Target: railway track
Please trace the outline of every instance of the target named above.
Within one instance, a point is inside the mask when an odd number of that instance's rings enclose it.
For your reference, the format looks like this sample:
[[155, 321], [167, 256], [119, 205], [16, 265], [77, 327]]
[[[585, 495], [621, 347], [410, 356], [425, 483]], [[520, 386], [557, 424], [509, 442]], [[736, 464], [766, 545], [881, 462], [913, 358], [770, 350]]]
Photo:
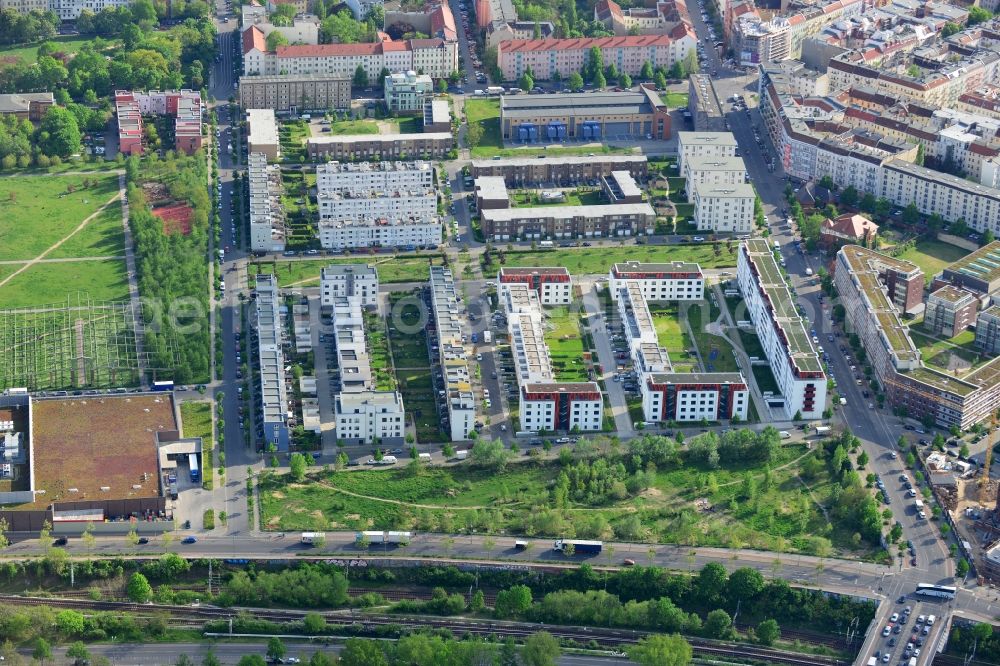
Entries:
[[[584, 644], [595, 643], [606, 648], [630, 645], [648, 635], [650, 632], [622, 629], [579, 627], [490, 620], [478, 620], [416, 616], [372, 615], [357, 615], [352, 611], [329, 611], [322, 614], [330, 625], [359, 628], [370, 631], [376, 627], [394, 626], [412, 630], [424, 628], [446, 629], [458, 635], [527, 637], [541, 630], [547, 631], [557, 638]], [[145, 615], [155, 612], [166, 612], [181, 620], [204, 622], [211, 620], [227, 620], [242, 612], [251, 613], [255, 619], [277, 622], [292, 622], [301, 620], [308, 611], [234, 607], [157, 605], [75, 599], [57, 599], [0, 595], [0, 603], [12, 605], [48, 606], [88, 611], [127, 612]], [[728, 644], [690, 637], [689, 641], [696, 654], [723, 656], [796, 666], [839, 666], [845, 662], [831, 657], [802, 654], [741, 644]], [[402, 594], [409, 594], [410, 590], [395, 590]]]

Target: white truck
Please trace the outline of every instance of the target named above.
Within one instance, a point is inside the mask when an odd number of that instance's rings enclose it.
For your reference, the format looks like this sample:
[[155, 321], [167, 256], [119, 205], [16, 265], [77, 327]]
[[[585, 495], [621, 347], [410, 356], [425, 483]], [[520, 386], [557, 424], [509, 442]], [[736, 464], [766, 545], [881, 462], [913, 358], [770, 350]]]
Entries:
[[831, 426], [815, 426], [815, 430], [816, 434], [827, 434], [831, 432]]
[[325, 539], [325, 533], [319, 532], [303, 532], [300, 539], [300, 543], [307, 545], [315, 545]]
[[936, 617], [935, 615], [931, 614], [932, 615], [928, 615], [926, 622], [927, 626], [931, 626], [935, 623]]
[[492, 342], [492, 332], [487, 330], [483, 332], [482, 336], [483, 342], [488, 344]]
[[468, 455], [468, 450], [457, 450], [455, 453], [455, 458], [459, 460], [463, 460], [467, 459]]
[[392, 531], [365, 531], [356, 533], [356, 542], [360, 543], [365, 541], [372, 545], [396, 545], [409, 543], [412, 537], [412, 532]]
[[398, 459], [393, 455], [386, 455], [380, 460], [375, 460], [374, 464], [379, 465], [392, 465], [397, 463]]
[[419, 453], [417, 458], [421, 461], [419, 462], [424, 462], [428, 463], [431, 462], [431, 455], [432, 454], [424, 452], [426, 453]]
[[779, 431], [779, 435], [781, 439], [790, 439], [792, 435], [789, 431]]
[[878, 666], [878, 659], [873, 656], [869, 658], [867, 662], [867, 666]]

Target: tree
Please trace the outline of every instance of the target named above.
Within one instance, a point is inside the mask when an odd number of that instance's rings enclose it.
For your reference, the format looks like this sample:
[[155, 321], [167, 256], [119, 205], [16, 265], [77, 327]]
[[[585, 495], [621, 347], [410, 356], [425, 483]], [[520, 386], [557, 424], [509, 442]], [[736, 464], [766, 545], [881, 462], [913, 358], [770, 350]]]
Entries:
[[844, 206], [853, 208], [857, 205], [859, 198], [859, 194], [857, 190], [853, 185], [849, 185], [840, 192], [839, 199], [840, 203]]
[[9, 528], [9, 524], [5, 518], [0, 518], [0, 550], [8, 547], [10, 543], [9, 538], [5, 535]]
[[307, 466], [307, 462], [305, 457], [303, 454], [296, 452], [291, 455], [290, 460], [290, 470], [292, 478], [297, 482], [300, 482], [304, 479]]
[[547, 632], [537, 632], [526, 638], [520, 653], [521, 660], [525, 666], [555, 666], [557, 660], [561, 653], [561, 649], [558, 640]]
[[339, 662], [336, 657], [330, 656], [322, 652], [314, 652], [308, 662], [308, 666], [336, 666]]
[[90, 654], [85, 645], [82, 641], [76, 641], [67, 648], [66, 656], [75, 660], [76, 663], [87, 663], [90, 659]]
[[769, 646], [774, 644], [780, 637], [780, 628], [777, 622], [772, 619], [767, 619], [758, 624], [756, 631], [758, 641], [763, 645]]
[[535, 83], [532, 77], [528, 71], [525, 71], [522, 75], [519, 80], [519, 86], [522, 90], [527, 91], [531, 91], [534, 87]]
[[38, 637], [36, 641], [32, 654], [32, 658], [43, 664], [47, 660], [52, 659], [52, 653], [50, 644], [43, 637]]
[[699, 594], [706, 604], [714, 603], [721, 599], [727, 587], [728, 581], [728, 574], [722, 564], [713, 562], [705, 565], [699, 573], [695, 587]]
[[654, 77], [654, 81], [656, 88], [660, 90], [664, 90], [667, 86], [666, 76], [665, 76], [662, 71], [656, 73]]
[[990, 11], [981, 7], [973, 6], [969, 8], [969, 17], [967, 22], [967, 26], [973, 26], [990, 20], [993, 15]]
[[531, 589], [524, 585], [514, 585], [507, 589], [498, 591], [495, 602], [495, 610], [498, 616], [503, 617], [511, 617], [519, 615], [527, 611], [532, 606], [532, 596]]
[[389, 661], [378, 642], [355, 638], [349, 638], [344, 644], [340, 657], [342, 666], [389, 666]]
[[604, 88], [608, 85], [605, 77], [603, 73], [599, 71], [593, 78], [593, 83], [596, 89], [600, 89]]
[[646, 80], [650, 80], [654, 78], [654, 69], [652, 63], [648, 60], [646, 60], [643, 65], [639, 75], [641, 79]]
[[362, 65], [358, 65], [353, 77], [353, 85], [356, 87], [363, 88], [369, 86], [369, 80], [367, 72]]
[[[268, 35], [266, 39], [266, 50], [272, 52], [277, 50], [281, 46], [285, 46], [289, 45], [289, 42], [285, 35], [279, 31], [275, 30]], [[285, 6], [292, 6], [290, 5], [279, 5], [279, 8]]]
[[570, 89], [575, 92], [582, 90], [584, 84], [582, 76], [578, 72], [574, 72], [568, 77], [567, 84]]
[[959, 560], [956, 564], [956, 576], [961, 577], [965, 577], [968, 573], [970, 569], [969, 562], [964, 558]]
[[186, 654], [181, 654], [177, 659], [173, 666], [194, 666], [194, 662], [191, 657]]
[[626, 73], [621, 75], [619, 80], [620, 86], [624, 88], [631, 88], [633, 84], [632, 78]]
[[594, 46], [590, 48], [587, 58], [587, 62], [584, 69], [584, 75], [589, 81], [594, 81], [599, 73], [603, 75], [604, 68], [603, 53], [599, 47]]
[[286, 653], [286, 649], [280, 638], [276, 637], [273, 637], [269, 639], [267, 646], [266, 654], [269, 660], [273, 662], [279, 662], [279, 660], [283, 659]]
[[478, 122], [471, 122], [467, 124], [466, 139], [469, 147], [474, 148], [478, 146], [483, 138], [484, 132], [482, 125]]
[[995, 235], [993, 231], [987, 228], [983, 233], [981, 237], [980, 245], [983, 246], [989, 245], [991, 243], [995, 240]]
[[721, 609], [717, 609], [708, 613], [704, 626], [704, 631], [707, 636], [714, 638], [724, 639], [730, 636], [732, 629], [732, 620], [728, 613]]
[[201, 666], [221, 666], [221, 663], [215, 655], [213, 650], [210, 648], [204, 657], [201, 663]]
[[743, 567], [734, 571], [729, 577], [727, 585], [730, 599], [733, 604], [741, 600], [745, 603], [752, 601], [765, 588], [765, 582], [763, 576], [755, 569], [747, 567]]
[[669, 635], [653, 635], [642, 638], [635, 646], [631, 646], [628, 650], [628, 658], [642, 666], [685, 666], [691, 662], [692, 656], [692, 650], [690, 645], [684, 638], [677, 634]]
[[241, 657], [238, 663], [238, 666], [266, 666], [266, 662], [264, 658], [259, 655], [252, 654]]
[[868, 454], [864, 451], [863, 451], [858, 455], [857, 462], [858, 467], [863, 469], [869, 463], [869, 458]]
[[441, 95], [447, 93], [448, 89], [448, 81], [445, 79], [440, 79], [438, 82], [438, 91]]
[[67, 609], [57, 613], [55, 620], [56, 626], [60, 634], [67, 637], [79, 635], [84, 632], [86, 619], [81, 612]]
[[503, 471], [510, 460], [511, 454], [504, 447], [503, 443], [499, 440], [494, 440], [490, 441], [479, 439], [473, 446], [470, 452], [469, 457], [471, 464], [499, 472]]
[[920, 212], [915, 203], [910, 202], [903, 210], [901, 216], [901, 221], [906, 225], [911, 226], [920, 222]]
[[327, 624], [323, 615], [319, 613], [308, 613], [303, 619], [303, 627], [308, 634], [314, 635], [323, 633], [326, 629]]
[[152, 588], [147, 579], [142, 573], [134, 572], [130, 578], [127, 587], [127, 593], [130, 600], [136, 603], [144, 603], [152, 597]]
[[47, 155], [56, 155], [65, 158], [79, 151], [81, 142], [81, 136], [76, 117], [66, 108], [52, 105], [46, 113], [38, 130], [38, 144], [40, 151]]
[[946, 38], [951, 36], [955, 34], [961, 30], [961, 26], [952, 22], [946, 22], [941, 32], [942, 38]]

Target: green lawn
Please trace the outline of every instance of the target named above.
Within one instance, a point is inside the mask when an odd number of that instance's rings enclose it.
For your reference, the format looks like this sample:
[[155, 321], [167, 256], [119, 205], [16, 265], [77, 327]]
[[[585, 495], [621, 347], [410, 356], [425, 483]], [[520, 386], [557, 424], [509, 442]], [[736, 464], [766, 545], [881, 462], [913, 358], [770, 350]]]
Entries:
[[956, 365], [964, 368], [969, 364], [974, 366], [991, 359], [984, 357], [974, 345], [975, 333], [970, 330], [964, 331], [957, 336], [947, 341], [938, 339], [923, 331], [922, 327], [913, 326], [909, 328], [910, 336], [921, 352], [924, 363], [935, 368], [946, 370], [951, 369], [953, 361], [952, 356], [958, 357]]
[[554, 307], [545, 309], [546, 320], [545, 341], [548, 347], [552, 361], [554, 374], [558, 381], [581, 382], [589, 381], [589, 376], [583, 360], [584, 347], [580, 332], [579, 317], [575, 310], [565, 307]]
[[203, 483], [212, 484], [214, 476], [214, 452], [215, 444], [212, 435], [212, 428], [211, 417], [212, 403], [205, 400], [198, 401], [184, 401], [180, 406], [183, 437], [201, 437], [203, 443], [202, 466], [202, 473]]
[[305, 161], [306, 151], [305, 142], [311, 135], [309, 123], [301, 120], [293, 120], [282, 123], [279, 128], [279, 140], [283, 161], [297, 163]]
[[[0, 60], [4, 61], [17, 59], [29, 64], [36, 62], [38, 48], [41, 42], [35, 44], [5, 47], [0, 47]], [[54, 37], [46, 41], [55, 44], [54, 51], [69, 54], [76, 54], [84, 44], [92, 41], [92, 37], [66, 35]]]
[[930, 283], [933, 277], [950, 264], [966, 256], [969, 252], [954, 245], [936, 240], [919, 240], [914, 248], [909, 249], [898, 256], [899, 259], [909, 261], [917, 265], [924, 273], [926, 282]]
[[718, 309], [710, 308], [708, 302], [702, 302], [702, 304], [689, 306], [686, 312], [690, 326], [706, 372], [735, 372], [739, 370], [730, 344], [727, 339], [705, 332], [704, 327], [709, 321], [702, 322], [703, 317], [714, 321], [718, 315]]
[[94, 300], [123, 300], [129, 298], [124, 259], [37, 264], [18, 275], [0, 289], [0, 305], [11, 308], [63, 303], [68, 295], [85, 292]]
[[[98, 174], [85, 176], [8, 176], [0, 180], [0, 254], [0, 260], [25, 260], [35, 258], [46, 249], [72, 232], [80, 223], [104, 204], [118, 191], [118, 180], [115, 174]], [[118, 212], [120, 225], [120, 205], [112, 204], [110, 208]], [[84, 186], [85, 180], [90, 186]]]
[[431, 375], [425, 327], [425, 322], [421, 322], [420, 315], [423, 309], [418, 297], [413, 294], [396, 293], [390, 296], [393, 316], [387, 321], [390, 347], [396, 371], [396, 376], [409, 420], [414, 424], [418, 442], [443, 442], [447, 440], [441, 431]]
[[419, 134], [423, 133], [423, 117], [418, 115], [398, 118], [398, 131], [402, 134]]
[[687, 351], [694, 348], [690, 337], [681, 324], [681, 317], [676, 306], [667, 306], [657, 304], [649, 306], [657, 334], [659, 343], [667, 352], [675, 372], [693, 372], [698, 370], [697, 357]]
[[427, 281], [429, 277], [429, 267], [431, 260], [436, 266], [441, 263], [440, 255], [395, 258], [390, 255], [378, 255], [366, 257], [295, 260], [282, 259], [271, 263], [256, 263], [258, 273], [275, 273], [278, 277], [280, 287], [296, 286], [301, 287], [318, 286], [321, 268], [333, 264], [373, 264], [377, 267], [380, 283], [412, 282]]
[[[642, 262], [663, 262], [678, 261], [699, 263], [702, 268], [717, 268], [732, 267], [736, 265], [735, 244], [732, 253], [722, 244], [717, 244], [721, 251], [717, 256], [710, 242], [696, 245], [649, 245], [624, 247], [618, 246], [567, 248], [544, 250], [503, 252], [505, 266], [562, 266], [568, 268], [572, 274], [606, 274], [613, 263], [634, 260]], [[483, 266], [484, 273], [495, 273], [499, 267], [495, 262], [489, 266]], [[497, 245], [497, 250], [504, 250], [503, 246]]]
[[376, 386], [376, 390], [383, 391], [393, 391], [398, 387], [392, 368], [388, 341], [382, 319], [371, 313], [366, 313], [364, 317], [367, 342], [373, 376]]
[[769, 366], [761, 364], [756, 364], [752, 366], [753, 374], [757, 384], [758, 388], [762, 394], [766, 392], [771, 392], [778, 395], [780, 390]]
[[[313, 473], [307, 483], [291, 483], [290, 476], [263, 472], [260, 481], [262, 523], [266, 529], [280, 531], [351, 529], [410, 529], [424, 532], [522, 534], [538, 537], [627, 538], [632, 541], [749, 548], [795, 552], [816, 552], [815, 534], [825, 534], [832, 540], [835, 553], [865, 558], [873, 553], [852, 548], [849, 532], [831, 527], [816, 502], [831, 508], [837, 491], [824, 464], [808, 475], [803, 474], [803, 463], [810, 453], [804, 445], [782, 446], [767, 466], [759, 462], [728, 462], [713, 470], [682, 461], [655, 470], [650, 489], [639, 494], [591, 505], [585, 496], [570, 497], [565, 509], [556, 509], [549, 489], [562, 469], [558, 463], [519, 462], [510, 464], [503, 473], [477, 469], [467, 464], [448, 468], [430, 468], [415, 476], [404, 469]], [[756, 480], [754, 500], [748, 502], [744, 494], [747, 476]], [[626, 526], [631, 516], [639, 520], [638, 534]]]
[[661, 99], [667, 107], [672, 108], [687, 107], [689, 103], [689, 94], [685, 92], [667, 91], [660, 95]]
[[353, 135], [376, 134], [380, 133], [379, 127], [377, 123], [373, 121], [363, 120], [345, 120], [333, 122], [329, 125], [330, 131], [323, 134], [344, 135]]
[[105, 209], [83, 229], [72, 236], [55, 250], [46, 256], [46, 258], [64, 258], [98, 256], [125, 256], [125, 245], [121, 206], [117, 205], [111, 205]]
[[607, 204], [599, 190], [577, 191], [563, 191], [564, 197], [561, 201], [543, 201], [539, 192], [534, 190], [526, 190], [524, 191], [516, 191], [512, 196], [512, 202], [515, 207], [573, 206], [594, 205]]

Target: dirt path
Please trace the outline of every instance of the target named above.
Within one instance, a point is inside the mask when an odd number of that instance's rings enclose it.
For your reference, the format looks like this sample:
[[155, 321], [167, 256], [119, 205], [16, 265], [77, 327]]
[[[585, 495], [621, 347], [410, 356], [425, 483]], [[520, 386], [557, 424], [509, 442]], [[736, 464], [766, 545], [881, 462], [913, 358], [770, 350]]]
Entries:
[[17, 265], [29, 263], [66, 263], [88, 261], [100, 261], [125, 259], [124, 255], [120, 256], [103, 256], [81, 257], [46, 259], [24, 260], [8, 260], [0, 261], [0, 265]]
[[74, 229], [67, 235], [46, 249], [39, 255], [33, 259], [26, 262], [24, 266], [2, 280], [0, 280], [0, 287], [4, 286], [15, 277], [33, 266], [43, 261], [45, 256], [59, 247], [70, 238], [84, 228], [94, 219], [104, 211], [107, 207], [120, 198], [121, 194], [117, 192], [108, 201], [97, 210], [86, 218]]
[[420, 508], [442, 510], [485, 510], [493, 507], [483, 506], [463, 506], [459, 507], [451, 506], [422, 504], [406, 501], [397, 500], [368, 496], [332, 486], [325, 482], [320, 484], [333, 491], [357, 498], [397, 505]]

